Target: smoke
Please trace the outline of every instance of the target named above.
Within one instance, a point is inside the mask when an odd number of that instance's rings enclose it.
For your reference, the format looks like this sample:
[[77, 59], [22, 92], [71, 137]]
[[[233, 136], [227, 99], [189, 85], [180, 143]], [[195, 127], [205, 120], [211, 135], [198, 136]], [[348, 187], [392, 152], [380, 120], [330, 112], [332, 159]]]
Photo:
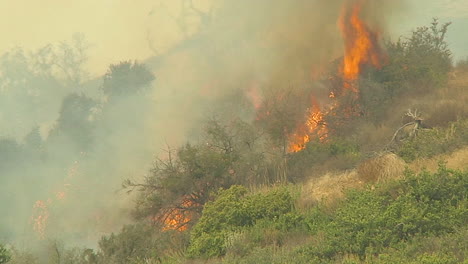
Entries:
[[[188, 140], [196, 140], [201, 125], [207, 116], [216, 115], [225, 118], [236, 115], [248, 120], [254, 120], [254, 103], [262, 100], [262, 95], [270, 90], [315, 85], [319, 94], [321, 86], [313, 83], [316, 74], [332, 61], [343, 56], [343, 43], [337, 24], [344, 2], [340, 0], [322, 1], [298, 0], [237, 0], [193, 2], [193, 6], [180, 2], [181, 8], [172, 9], [173, 2], [164, 3], [147, 11], [157, 18], [147, 20], [148, 25], [142, 25], [141, 31], [146, 33], [146, 43], [156, 54], [144, 62], [156, 77], [149, 91], [128, 96], [116, 101], [109, 100], [100, 89], [102, 80], [92, 80], [75, 84], [68, 82], [54, 82], [57, 78], [48, 76], [44, 83], [34, 81], [40, 75], [31, 70], [31, 79], [26, 82], [25, 93], [14, 93], [11, 82], [3, 82], [0, 93], [5, 103], [0, 106], [2, 131], [16, 131], [6, 135], [20, 143], [10, 150], [2, 145], [1, 159], [8, 157], [12, 160], [0, 168], [0, 205], [2, 217], [0, 221], [0, 241], [24, 243], [32, 238], [41, 239], [33, 229], [35, 218], [33, 207], [36, 200], [41, 200], [47, 205], [48, 215], [43, 232], [45, 238], [62, 240], [68, 243], [95, 247], [100, 236], [119, 229], [123, 224], [130, 221], [128, 212], [132, 206], [133, 199], [119, 188], [125, 178], [141, 179], [148, 171], [154, 158], [164, 155], [167, 145], [175, 147]], [[53, 127], [61, 113], [61, 103], [68, 94], [76, 91], [94, 99], [95, 105], [88, 114], [91, 134], [91, 151], [78, 151], [73, 140], [69, 138], [53, 139], [53, 135], [46, 127]], [[387, 18], [398, 10], [398, 1], [367, 0], [364, 11], [366, 19], [385, 33]], [[38, 158], [30, 162], [24, 151], [15, 156], [10, 151], [32, 147], [24, 138], [36, 125], [42, 127], [41, 143], [50, 142], [45, 150], [38, 146]], [[3, 60], [2, 80], [10, 76], [5, 70], [12, 67], [10, 60]], [[17, 112], [29, 105], [32, 100], [34, 107]], [[83, 129], [79, 124], [69, 129]], [[28, 93], [32, 88], [40, 93]], [[34, 114], [41, 109], [41, 115]]]

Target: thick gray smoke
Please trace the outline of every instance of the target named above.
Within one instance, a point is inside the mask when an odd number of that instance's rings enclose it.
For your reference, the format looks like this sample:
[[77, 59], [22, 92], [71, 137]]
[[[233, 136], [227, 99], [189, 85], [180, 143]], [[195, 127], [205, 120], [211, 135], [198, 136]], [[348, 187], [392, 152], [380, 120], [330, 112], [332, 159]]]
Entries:
[[[129, 220], [128, 210], [132, 205], [132, 197], [119, 189], [124, 178], [140, 179], [147, 173], [154, 158], [163, 155], [167, 145], [175, 147], [187, 140], [197, 140], [197, 133], [204, 118], [213, 115], [226, 118], [230, 115], [237, 115], [247, 120], [253, 120], [255, 105], [261, 102], [263, 94], [272, 89], [309, 85], [324, 66], [343, 55], [343, 45], [337, 22], [345, 1], [277, 0], [219, 0], [197, 9], [197, 2], [179, 9], [177, 15], [167, 16], [167, 23], [173, 26], [169, 34], [178, 41], [168, 47], [160, 38], [164, 37], [157, 25], [146, 25], [141, 31], [150, 30], [147, 42], [157, 54], [144, 62], [156, 78], [148, 90], [112, 99], [102, 91], [103, 79], [89, 80], [83, 69], [86, 48], [78, 38], [72, 43], [48, 47], [34, 52], [15, 50], [1, 57], [0, 66], [0, 241], [23, 245], [32, 240], [59, 239], [71, 244], [94, 246], [101, 235], [117, 230]], [[385, 19], [396, 11], [397, 1], [368, 0], [364, 11], [368, 20], [385, 32]], [[73, 115], [83, 107], [86, 122]], [[155, 12], [159, 14], [167, 9], [157, 7]]]

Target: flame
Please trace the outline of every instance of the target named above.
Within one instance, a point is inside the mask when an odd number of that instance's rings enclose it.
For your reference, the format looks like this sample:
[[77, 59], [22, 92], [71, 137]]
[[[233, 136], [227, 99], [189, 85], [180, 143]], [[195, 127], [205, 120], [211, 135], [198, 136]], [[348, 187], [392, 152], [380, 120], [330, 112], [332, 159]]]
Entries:
[[181, 232], [188, 229], [188, 223], [193, 219], [193, 213], [189, 209], [196, 206], [192, 200], [186, 199], [178, 207], [170, 209], [166, 211], [162, 218], [163, 222], [163, 231], [174, 230]]
[[[343, 77], [343, 88], [352, 92], [357, 96], [359, 90], [356, 82], [364, 66], [371, 65], [377, 68], [381, 68], [384, 62], [385, 56], [380, 47], [378, 41], [379, 35], [377, 31], [372, 30], [368, 24], [362, 19], [362, 9], [366, 0], [357, 0], [353, 1], [347, 1], [339, 18], [338, 25], [343, 37], [344, 43], [344, 56], [340, 71]], [[317, 136], [321, 142], [326, 140], [328, 133], [328, 128], [324, 117], [333, 113], [333, 109], [337, 108], [338, 104], [336, 100], [340, 93], [331, 92], [328, 97], [335, 101], [322, 110], [320, 109], [317, 103], [313, 100], [312, 107], [308, 109], [308, 117], [305, 123], [298, 126], [295, 132], [289, 138], [289, 152], [297, 152], [303, 150], [312, 137]], [[359, 106], [354, 106], [349, 109], [344, 109], [345, 116], [349, 117], [355, 114]], [[320, 76], [314, 72], [312, 77]]]
[[246, 95], [248, 99], [257, 111], [262, 106], [262, 102], [263, 100], [260, 92], [258, 83], [254, 82], [250, 85], [250, 86], [245, 92]]
[[[38, 200], [34, 203], [33, 207], [33, 211], [31, 219], [33, 227], [33, 229], [41, 240], [46, 238], [47, 225], [50, 219], [50, 208], [54, 203], [54, 199], [48, 198], [46, 202], [42, 200]], [[72, 165], [68, 168], [67, 172], [66, 181], [72, 180], [78, 174], [79, 170], [79, 161], [74, 161]], [[56, 201], [64, 201], [67, 195], [67, 191], [72, 184], [64, 183], [60, 190], [56, 191], [54, 197]]]
[[47, 204], [48, 204], [52, 203], [51, 202], [50, 198], [47, 202], [40, 200], [36, 201], [33, 207], [33, 211], [34, 211], [32, 219], [33, 225], [33, 229], [36, 233], [37, 231], [38, 236], [41, 240], [45, 238], [46, 229], [48, 221], [50, 215]]
[[312, 98], [312, 107], [308, 109], [307, 114], [307, 118], [305, 123], [297, 128], [295, 133], [292, 134], [289, 138], [289, 143], [288, 152], [298, 152], [304, 149], [306, 145], [312, 138], [317, 137], [322, 142], [326, 140], [328, 134], [328, 130], [326, 122], [324, 120], [325, 113], [321, 111], [320, 107], [315, 98]]
[[339, 20], [338, 25], [344, 40], [344, 57], [341, 70], [344, 78], [344, 88], [356, 93], [359, 91], [355, 83], [364, 65], [372, 65], [375, 67], [380, 68], [383, 63], [383, 56], [378, 41], [379, 34], [375, 31], [371, 30], [369, 26], [365, 23], [361, 17], [362, 6], [363, 6], [366, 0], [351, 1], [354, 3], [349, 9], [349, 5], [345, 5]]

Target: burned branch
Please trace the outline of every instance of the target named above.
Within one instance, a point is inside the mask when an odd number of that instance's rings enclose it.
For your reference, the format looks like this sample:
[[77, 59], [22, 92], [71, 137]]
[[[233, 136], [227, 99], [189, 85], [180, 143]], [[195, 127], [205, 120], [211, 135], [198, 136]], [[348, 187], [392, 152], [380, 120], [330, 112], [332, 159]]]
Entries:
[[399, 135], [401, 135], [401, 132], [406, 130], [404, 129], [408, 127], [411, 129], [408, 131], [406, 131], [405, 135], [402, 136], [401, 140], [411, 139], [417, 136], [417, 131], [421, 128], [423, 119], [421, 118], [421, 114], [416, 108], [413, 112], [410, 108], [404, 115], [409, 117], [413, 120], [409, 122], [398, 128], [393, 135], [391, 141], [386, 145], [385, 149], [388, 149], [396, 140]]

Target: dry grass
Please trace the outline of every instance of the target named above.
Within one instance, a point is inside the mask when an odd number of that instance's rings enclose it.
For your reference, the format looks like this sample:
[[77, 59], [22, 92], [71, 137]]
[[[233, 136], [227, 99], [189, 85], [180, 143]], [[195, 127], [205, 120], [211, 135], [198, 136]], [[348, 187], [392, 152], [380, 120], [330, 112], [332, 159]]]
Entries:
[[425, 113], [426, 117], [424, 121], [424, 124], [429, 127], [442, 127], [447, 126], [450, 122], [454, 122], [458, 120], [462, 117], [468, 115], [468, 106], [461, 100], [450, 99], [446, 99], [435, 102], [431, 105], [426, 105]]
[[406, 164], [402, 159], [393, 153], [388, 154], [380, 155], [362, 162], [357, 168], [358, 178], [362, 181], [366, 183], [383, 182], [389, 180], [400, 178], [403, 174]]
[[464, 72], [462, 73], [458, 73], [449, 81], [445, 87], [432, 94], [422, 97], [419, 103], [424, 114], [425, 124], [431, 127], [440, 126], [445, 126], [450, 122], [456, 121], [460, 118], [468, 115], [468, 105], [464, 102], [468, 102], [468, 95], [467, 91], [468, 83], [468, 72]]
[[303, 185], [301, 195], [297, 205], [301, 208], [307, 208], [315, 205], [320, 202], [324, 202], [326, 206], [333, 207], [344, 195], [346, 190], [362, 188], [368, 184], [379, 182], [384, 182], [389, 180], [401, 178], [406, 167], [416, 172], [420, 172], [424, 169], [433, 172], [437, 171], [438, 165], [440, 161], [445, 161], [448, 168], [464, 170], [468, 170], [468, 147], [464, 148], [449, 154], [440, 155], [430, 159], [420, 159], [408, 164], [407, 164], [395, 154], [386, 154], [365, 161], [360, 164], [357, 169], [348, 171], [341, 173], [327, 173], [321, 177], [312, 179]]
[[466, 147], [448, 154], [444, 154], [436, 156], [432, 158], [424, 159], [419, 159], [409, 164], [409, 167], [412, 171], [419, 172], [423, 170], [427, 170], [433, 172], [437, 171], [438, 165], [441, 161], [446, 162], [446, 166], [451, 169], [468, 170], [468, 147]]
[[355, 170], [352, 170], [341, 173], [328, 173], [319, 178], [315, 178], [306, 183], [303, 187], [302, 194], [298, 206], [305, 208], [312, 206], [320, 202], [324, 202], [330, 206], [343, 197], [346, 190], [354, 188], [360, 188], [364, 186], [364, 182], [360, 180]]

